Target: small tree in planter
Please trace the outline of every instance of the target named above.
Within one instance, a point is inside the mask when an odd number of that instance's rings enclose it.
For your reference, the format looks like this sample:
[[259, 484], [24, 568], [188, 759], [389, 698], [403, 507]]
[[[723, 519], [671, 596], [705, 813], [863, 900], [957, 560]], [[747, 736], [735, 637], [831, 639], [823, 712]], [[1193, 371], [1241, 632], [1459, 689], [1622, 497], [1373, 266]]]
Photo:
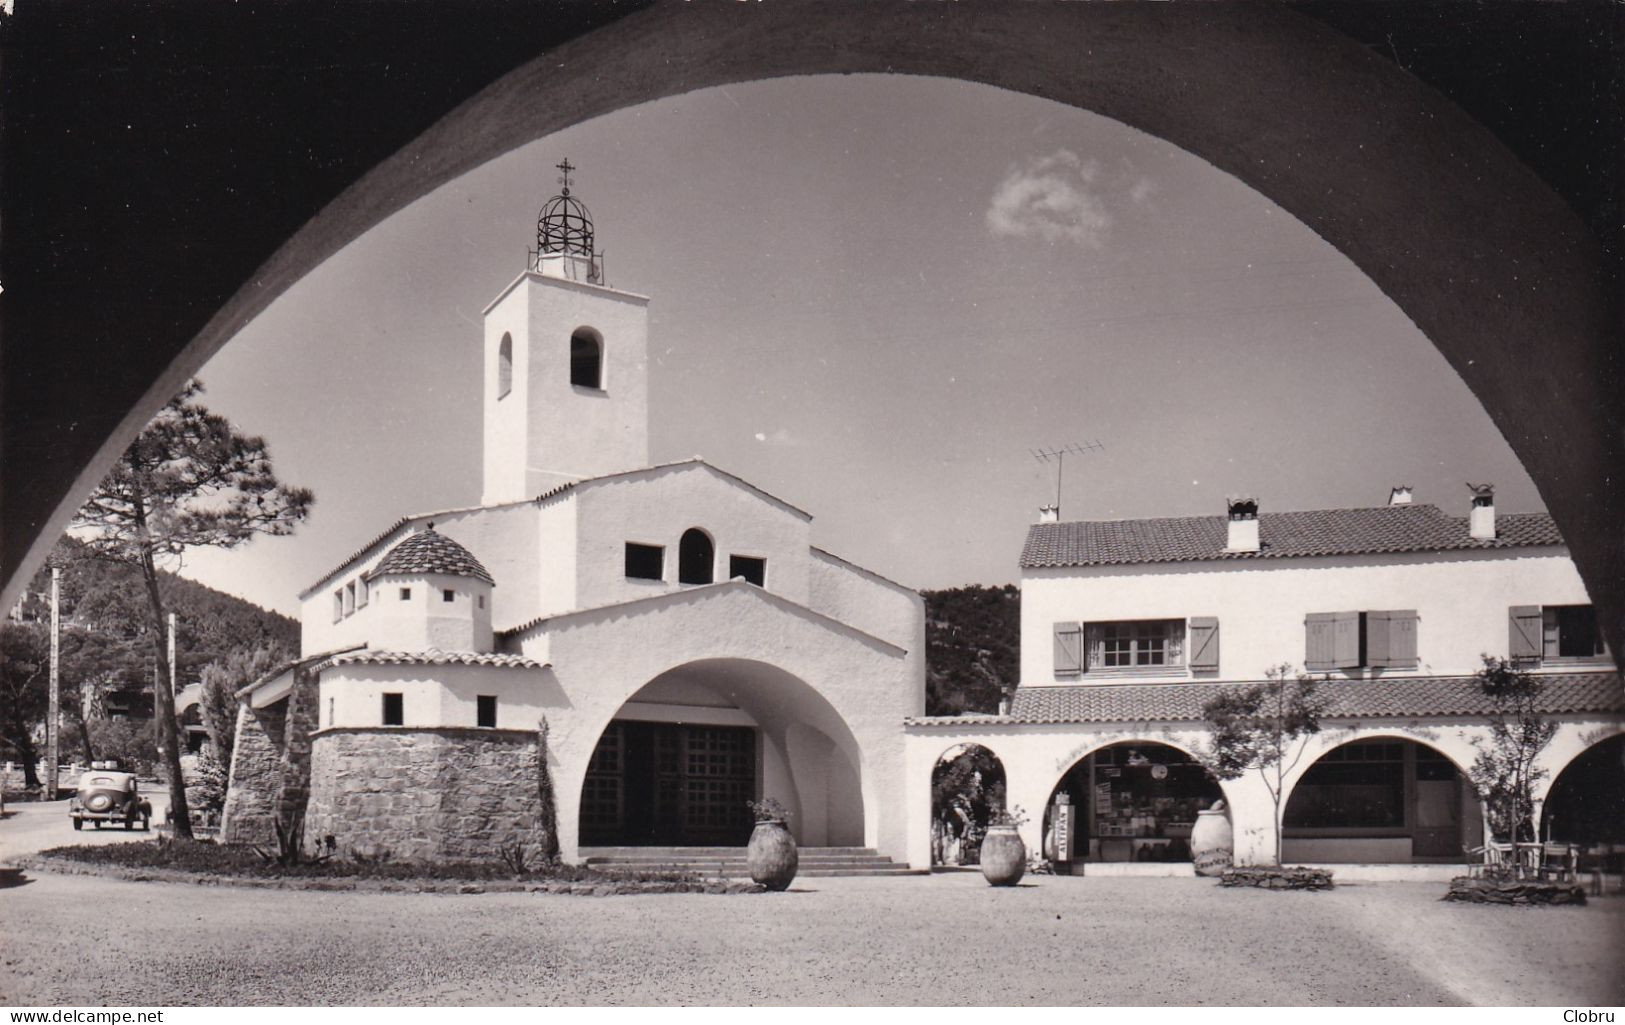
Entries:
[[1284, 663], [1266, 670], [1267, 681], [1250, 687], [1224, 691], [1204, 705], [1203, 714], [1212, 732], [1211, 749], [1202, 756], [1208, 768], [1220, 780], [1237, 779], [1249, 771], [1258, 771], [1273, 801], [1274, 862], [1279, 866], [1282, 859], [1282, 804], [1284, 780], [1302, 760], [1310, 738], [1319, 732], [1325, 702], [1317, 691], [1319, 680], [1311, 675], [1295, 673], [1291, 665]]
[[1535, 767], [1535, 761], [1554, 737], [1558, 723], [1545, 719], [1538, 711], [1538, 699], [1544, 684], [1539, 678], [1526, 672], [1514, 661], [1484, 654], [1483, 667], [1475, 676], [1481, 690], [1491, 701], [1494, 709], [1488, 718], [1489, 737], [1473, 740], [1477, 755], [1468, 775], [1485, 806], [1492, 834], [1502, 842], [1536, 839], [1533, 820], [1535, 787], [1548, 773]]

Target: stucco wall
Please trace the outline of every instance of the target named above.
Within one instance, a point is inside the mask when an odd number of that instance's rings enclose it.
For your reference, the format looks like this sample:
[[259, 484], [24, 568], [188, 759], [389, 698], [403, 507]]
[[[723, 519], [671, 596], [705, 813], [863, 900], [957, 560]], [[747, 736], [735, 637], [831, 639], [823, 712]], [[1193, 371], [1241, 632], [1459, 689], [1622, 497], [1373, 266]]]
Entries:
[[487, 666], [387, 664], [383, 665], [345, 664], [322, 671], [319, 691], [321, 728], [361, 728], [382, 726], [382, 694], [399, 692], [403, 697], [403, 725], [410, 727], [475, 727], [477, 723], [477, 695], [494, 695], [497, 699], [497, 729], [535, 729], [545, 710], [558, 708], [561, 695], [545, 670]]
[[[683, 532], [696, 526], [710, 535], [714, 547], [713, 580], [727, 580], [730, 554], [766, 558], [765, 588], [798, 603], [807, 604], [809, 519], [700, 463], [684, 463], [641, 474], [594, 483], [578, 490], [577, 608], [590, 608], [678, 590], [679, 544]], [[625, 576], [625, 543], [630, 542], [665, 546], [665, 569], [662, 581], [630, 579]]]
[[313, 738], [313, 785], [306, 817], [306, 842], [315, 845], [331, 834], [341, 854], [359, 853], [404, 861], [494, 861], [505, 847], [519, 846], [531, 865], [541, 861], [545, 837], [539, 818], [538, 740], [535, 731], [379, 729], [361, 730], [323, 730]]
[[[556, 619], [515, 640], [532, 657], [546, 647], [561, 691], [559, 713], [549, 713], [557, 771], [561, 845], [568, 857], [575, 851], [581, 788], [588, 758], [605, 727], [646, 684], [680, 667], [689, 667], [715, 693], [746, 712], [760, 727], [765, 747], [764, 783], [773, 797], [773, 758], [782, 758], [791, 776], [792, 825], [803, 843], [820, 841], [815, 832], [821, 817], [826, 839], [871, 845], [896, 858], [904, 857], [904, 823], [896, 797], [904, 786], [902, 719], [923, 702], [923, 666], [901, 649], [774, 599], [750, 585], [728, 584], [687, 591], [643, 603]], [[810, 729], [832, 742], [829, 747], [792, 727]], [[861, 840], [855, 819], [861, 806]]]
[[[1142, 566], [1027, 570], [1021, 583], [1022, 686], [1087, 683], [1092, 676], [1057, 677], [1054, 672], [1053, 623], [1067, 621], [1105, 621], [1216, 616], [1220, 622], [1220, 679], [1260, 679], [1267, 667], [1287, 661], [1301, 667], [1305, 656], [1305, 615], [1316, 612], [1416, 609], [1418, 613], [1416, 670], [1381, 669], [1381, 676], [1469, 674], [1481, 667], [1480, 653], [1507, 654], [1509, 607], [1519, 604], [1588, 604], [1589, 599], [1575, 567], [1561, 548], [1530, 548], [1501, 551], [1164, 564]], [[1177, 680], [1190, 676], [1182, 669], [1148, 679]]]
[[812, 609], [899, 645], [923, 660], [925, 647], [924, 599], [918, 592], [881, 577], [825, 551], [815, 548], [810, 551], [808, 604]]
[[[627, 293], [526, 272], [499, 297], [487, 311], [485, 326], [485, 483], [482, 501], [487, 504], [530, 498], [570, 480], [639, 467], [647, 464], [647, 298]], [[591, 327], [603, 337], [602, 389], [575, 387], [570, 383], [570, 339], [578, 327]], [[513, 337], [513, 389], [505, 397], [497, 398], [498, 350], [505, 332]]]

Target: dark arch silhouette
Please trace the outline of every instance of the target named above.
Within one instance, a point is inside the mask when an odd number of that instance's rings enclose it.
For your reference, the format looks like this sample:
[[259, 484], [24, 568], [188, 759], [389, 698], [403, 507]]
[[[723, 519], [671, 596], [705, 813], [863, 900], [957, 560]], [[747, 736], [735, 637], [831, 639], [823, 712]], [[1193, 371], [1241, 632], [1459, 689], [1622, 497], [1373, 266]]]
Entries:
[[511, 334], [505, 332], [500, 342], [499, 350], [497, 396], [500, 400], [512, 391], [513, 368], [513, 346]]
[[1007, 775], [1002, 761], [995, 752], [980, 743], [955, 744], [939, 755], [931, 773], [932, 864], [978, 864], [979, 845], [993, 813], [1007, 807]]
[[1542, 808], [1541, 838], [1585, 844], [1625, 844], [1625, 734], [1619, 734], [1593, 744], [1567, 764], [1556, 777]]
[[[1618, 659], [1625, 649], [1625, 438], [1615, 412], [1622, 377], [1616, 259], [1598, 245], [1622, 240], [1608, 170], [1619, 166], [1618, 118], [1605, 70], [1611, 12], [1462, 8], [1503, 45], [1544, 64], [1527, 78], [1500, 85], [1498, 57], [1435, 11], [1383, 14], [1364, 6], [1032, 4], [993, 10], [886, 5], [855, 19], [842, 4], [784, 4], [749, 20], [726, 8], [669, 4], [622, 15], [613, 7], [459, 20], [416, 4], [378, 13], [311, 3], [282, 21], [190, 8], [153, 33], [146, 9], [47, 12], [75, 6], [29, 2], [8, 23], [8, 81], [16, 97], [50, 96], [50, 117], [8, 104], [5, 281], [4, 441], [5, 603], [10, 602], [86, 493], [147, 419], [227, 338], [323, 259], [428, 191], [521, 144], [618, 108], [698, 88], [796, 74], [883, 72], [951, 77], [1043, 96], [1115, 118], [1188, 150], [1260, 191], [1342, 251], [1398, 304], [1463, 377], [1531, 474], [1569, 543]], [[1429, 76], [1500, 128], [1499, 138], [1423, 80]], [[298, 62], [255, 61], [297, 40]], [[173, 89], [177, 68], [215, 88]], [[116, 62], [121, 88], [108, 91], [104, 73]], [[282, 118], [242, 118], [242, 103]], [[1590, 228], [1549, 182], [1587, 211]]]
[[1104, 744], [1078, 759], [1062, 774], [1048, 796], [1041, 818], [1046, 857], [1052, 854], [1057, 797], [1064, 792], [1072, 808], [1075, 831], [1070, 862], [1191, 861], [1189, 839], [1198, 811], [1209, 808], [1224, 796], [1222, 785], [1187, 750], [1160, 740], [1129, 740]]
[[603, 340], [599, 332], [589, 327], [580, 327], [572, 333], [570, 341], [570, 379], [573, 386], [597, 389], [603, 388]]

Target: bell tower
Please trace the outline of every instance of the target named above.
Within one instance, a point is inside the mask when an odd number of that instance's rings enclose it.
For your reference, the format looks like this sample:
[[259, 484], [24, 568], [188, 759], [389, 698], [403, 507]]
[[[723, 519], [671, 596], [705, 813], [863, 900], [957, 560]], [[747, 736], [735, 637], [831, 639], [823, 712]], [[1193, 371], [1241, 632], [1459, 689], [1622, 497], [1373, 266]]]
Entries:
[[524, 500], [571, 481], [643, 467], [648, 464], [647, 341], [647, 297], [610, 288], [605, 282], [602, 251], [596, 248], [595, 228], [588, 210], [571, 192], [573, 166], [566, 160], [558, 165], [560, 190], [540, 209], [536, 230], [536, 249], [528, 252], [525, 270], [484, 310], [483, 505]]

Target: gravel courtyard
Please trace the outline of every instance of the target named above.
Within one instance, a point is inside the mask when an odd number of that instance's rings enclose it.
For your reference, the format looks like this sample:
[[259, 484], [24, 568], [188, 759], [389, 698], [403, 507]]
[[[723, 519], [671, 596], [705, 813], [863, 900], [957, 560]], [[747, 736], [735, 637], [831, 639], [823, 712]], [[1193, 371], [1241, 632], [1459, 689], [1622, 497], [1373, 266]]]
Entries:
[[525, 894], [454, 895], [269, 891], [35, 873], [0, 896], [0, 1002], [16, 1005], [363, 1004], [1521, 1004], [1582, 1006], [1625, 1003], [1625, 899], [1610, 896], [1582, 908], [1521, 909], [1441, 904], [1442, 883], [1349, 884], [1329, 893], [1222, 891], [1204, 879], [1038, 877], [1016, 890], [993, 891], [977, 875], [803, 880], [788, 893], [744, 896], [657, 895], [598, 898]]

